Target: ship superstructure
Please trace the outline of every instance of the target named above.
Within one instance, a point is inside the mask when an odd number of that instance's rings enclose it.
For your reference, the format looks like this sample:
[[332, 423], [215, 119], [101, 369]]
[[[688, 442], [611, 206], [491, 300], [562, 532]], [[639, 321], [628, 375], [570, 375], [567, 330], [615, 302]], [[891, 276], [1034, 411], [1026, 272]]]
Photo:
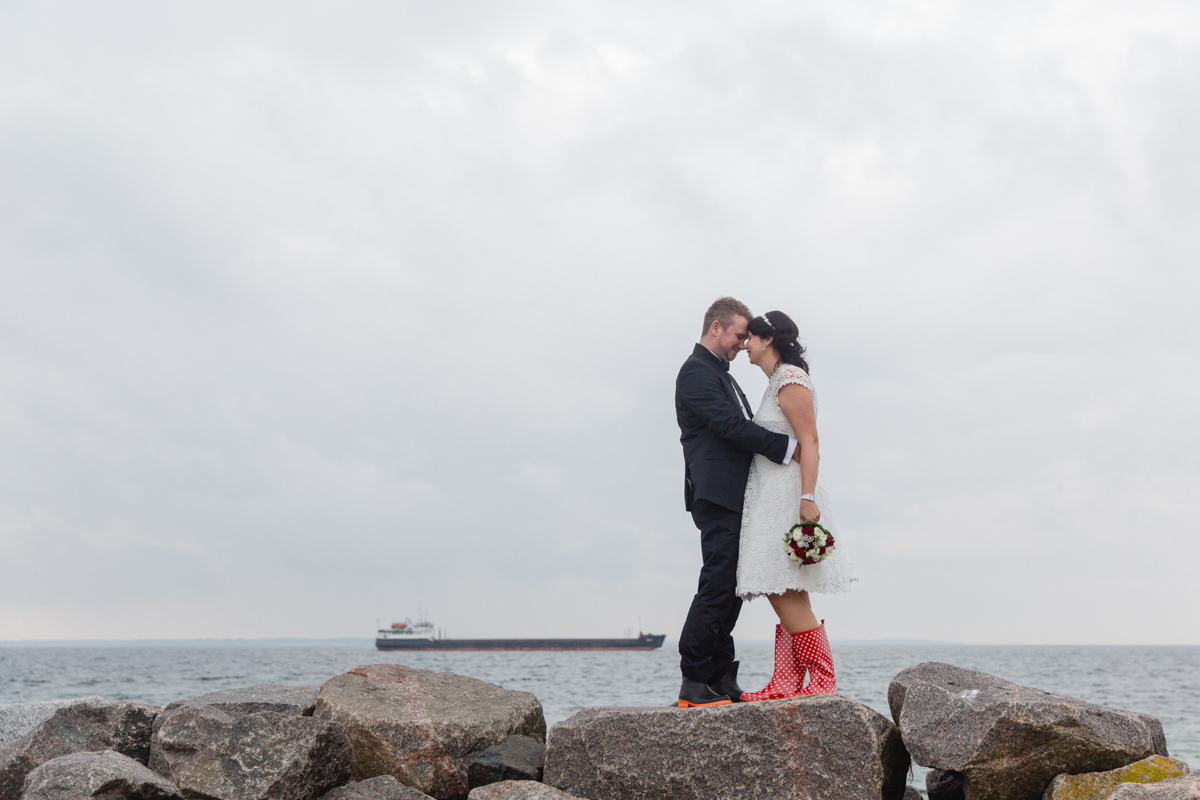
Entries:
[[[401, 643], [416, 643], [432, 641], [437, 639], [434, 625], [427, 620], [423, 620], [415, 623], [410, 618], [402, 622], [394, 622], [387, 628], [378, 629], [376, 643], [379, 649], [409, 648], [408, 644]], [[397, 643], [386, 647], [380, 642], [392, 642]]]

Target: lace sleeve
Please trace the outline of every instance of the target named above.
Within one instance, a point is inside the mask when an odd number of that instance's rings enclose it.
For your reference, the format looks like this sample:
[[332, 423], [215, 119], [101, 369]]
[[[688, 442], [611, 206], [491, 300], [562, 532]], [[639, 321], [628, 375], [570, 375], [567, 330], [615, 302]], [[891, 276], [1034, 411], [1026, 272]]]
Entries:
[[788, 364], [781, 364], [778, 369], [780, 374], [777, 387], [781, 388], [786, 385], [793, 384], [801, 385], [815, 393], [815, 389], [809, 375], [802, 369], [796, 366]]
[[809, 375], [802, 369], [796, 366], [788, 364], [782, 364], [778, 367], [777, 380], [774, 395], [775, 402], [778, 406], [778, 394], [784, 385], [795, 384], [806, 388], [813, 394], [814, 411], [817, 403], [816, 391]]

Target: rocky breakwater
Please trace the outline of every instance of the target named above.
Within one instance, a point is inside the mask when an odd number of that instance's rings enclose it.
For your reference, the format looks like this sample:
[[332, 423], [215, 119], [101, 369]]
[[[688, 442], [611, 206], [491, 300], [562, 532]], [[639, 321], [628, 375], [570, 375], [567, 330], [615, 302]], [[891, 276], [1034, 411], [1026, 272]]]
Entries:
[[434, 673], [393, 665], [360, 666], [319, 686], [257, 686], [213, 692], [176, 701], [163, 708], [132, 703], [105, 703], [101, 698], [0, 708], [0, 726], [11, 740], [0, 751], [0, 800], [79, 800], [92, 797], [108, 800], [399, 800], [460, 800], [468, 795], [468, 772], [473, 769], [473, 783], [539, 776], [546, 729], [541, 706], [534, 696], [448, 673]]
[[843, 695], [823, 695], [709, 708], [588, 708], [552, 728], [547, 746], [541, 705], [534, 696], [457, 675], [387, 665], [359, 666], [316, 687], [255, 686], [209, 693], [158, 707], [90, 700], [0, 709], [0, 726], [9, 738], [0, 749], [0, 800], [465, 800], [520, 800], [917, 800], [914, 788], [905, 786], [911, 756], [933, 770], [926, 780], [930, 800], [1200, 800], [1200, 776], [1168, 757], [1160, 723], [1148, 715], [1101, 707], [945, 664], [922, 664], [899, 673], [888, 689], [894, 722]]
[[990, 675], [940, 663], [924, 663], [899, 673], [889, 686], [888, 699], [891, 713], [915, 762], [934, 769], [926, 780], [930, 800], [1040, 800], [1056, 776], [1113, 770], [1154, 755], [1168, 756], [1161, 723], [1150, 715], [1107, 708], [1023, 686]]
[[910, 759], [895, 725], [872, 709], [840, 695], [815, 696], [685, 710], [670, 708], [589, 708], [552, 727], [546, 749], [545, 783], [587, 800], [854, 800], [902, 800]]
[[0, 750], [0, 800], [19, 800], [27, 776], [38, 767], [54, 759], [71, 754], [111, 750], [145, 766], [148, 760], [152, 726], [160, 711], [159, 707], [133, 703], [105, 703], [86, 701], [60, 706], [25, 734]]
[[440, 800], [463, 800], [469, 789], [468, 771], [473, 761], [489, 748], [502, 744], [515, 733], [543, 743], [546, 729], [541, 703], [530, 693], [507, 690], [486, 682], [449, 673], [428, 672], [394, 664], [359, 666], [326, 682], [320, 689], [313, 717], [346, 726], [353, 746], [353, 779], [359, 781], [387, 774]]

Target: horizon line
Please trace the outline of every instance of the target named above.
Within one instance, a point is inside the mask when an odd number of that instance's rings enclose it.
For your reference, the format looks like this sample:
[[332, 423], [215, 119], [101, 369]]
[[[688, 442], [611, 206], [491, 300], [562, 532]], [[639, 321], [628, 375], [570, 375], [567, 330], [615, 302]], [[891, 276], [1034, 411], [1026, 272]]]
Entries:
[[[375, 641], [373, 637], [239, 637], [108, 639], [0, 639], [0, 647], [111, 646], [177, 646], [196, 645], [243, 646], [247, 645], [286, 646], [322, 645], [331, 646], [339, 644], [373, 646]], [[1200, 644], [1168, 643], [1109, 643], [1099, 642], [1077, 643], [979, 642], [968, 642], [912, 638], [880, 638], [876, 639], [830, 639], [832, 645], [856, 647], [882, 646], [943, 647], [1196, 647]], [[742, 638], [743, 642], [770, 642], [770, 639]]]

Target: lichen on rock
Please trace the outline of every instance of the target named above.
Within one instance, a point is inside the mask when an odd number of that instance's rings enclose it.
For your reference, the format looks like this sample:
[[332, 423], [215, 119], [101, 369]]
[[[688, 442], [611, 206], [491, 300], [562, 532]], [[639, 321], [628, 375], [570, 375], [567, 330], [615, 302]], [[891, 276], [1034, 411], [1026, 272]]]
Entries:
[[1189, 773], [1189, 768], [1183, 761], [1155, 755], [1114, 770], [1102, 772], [1057, 776], [1045, 793], [1044, 800], [1105, 800], [1124, 783], [1147, 784], [1181, 777]]

